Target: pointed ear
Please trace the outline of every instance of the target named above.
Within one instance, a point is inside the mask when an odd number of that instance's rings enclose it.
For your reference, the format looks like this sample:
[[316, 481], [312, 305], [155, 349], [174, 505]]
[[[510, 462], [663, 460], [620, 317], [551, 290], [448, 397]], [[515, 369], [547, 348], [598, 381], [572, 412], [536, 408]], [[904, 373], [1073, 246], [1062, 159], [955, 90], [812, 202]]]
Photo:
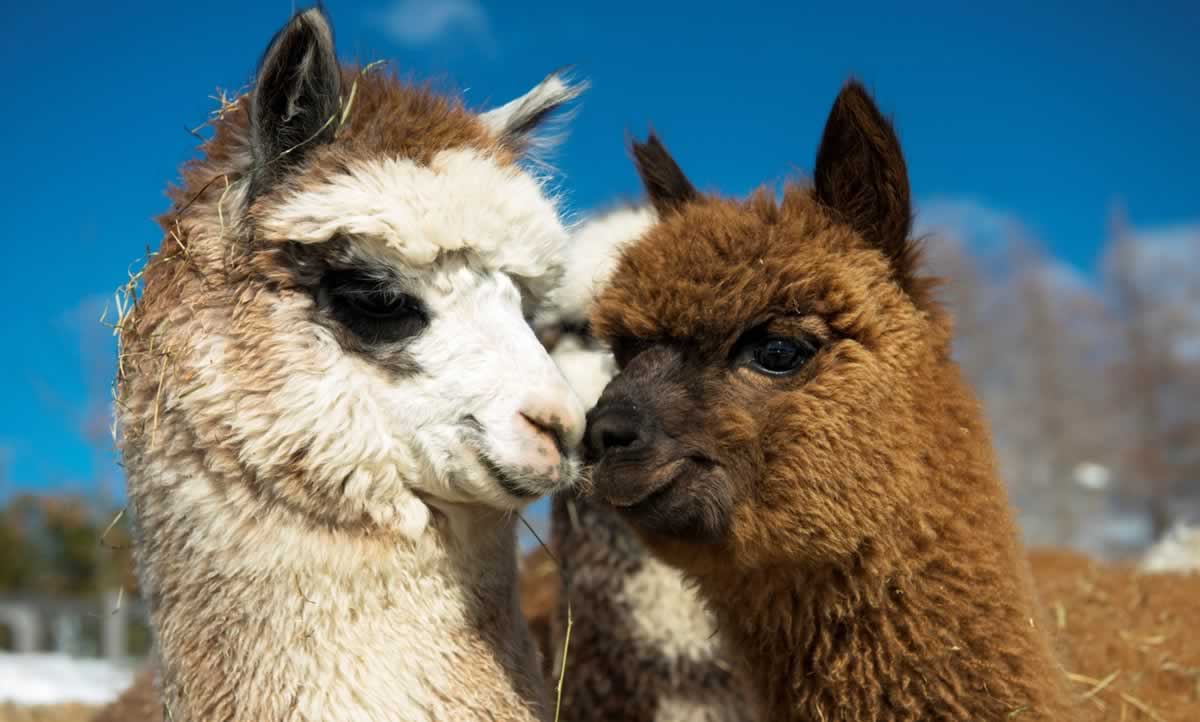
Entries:
[[583, 93], [588, 87], [586, 82], [572, 83], [562, 70], [549, 75], [527, 93], [497, 108], [480, 114], [480, 119], [492, 134], [505, 146], [521, 154], [550, 150], [560, 140], [560, 136], [544, 133], [546, 122], [554, 112]]
[[651, 203], [660, 215], [664, 216], [698, 197], [698, 193], [655, 134], [651, 130], [645, 142], [633, 141], [632, 152], [636, 167]]
[[251, 140], [256, 169], [255, 184], [260, 186], [285, 168], [298, 162], [312, 148], [333, 138], [336, 131], [335, 117], [340, 106], [341, 73], [336, 57], [331, 26], [320, 8], [313, 8], [296, 15], [275, 35], [261, 59], [251, 103]]
[[869, 242], [878, 247], [890, 261], [896, 278], [907, 291], [912, 291], [917, 259], [917, 246], [910, 238], [912, 215], [908, 177], [899, 142], [891, 125], [883, 116], [862, 84], [852, 78], [843, 88], [835, 101], [826, 123], [815, 163], [814, 180], [816, 198], [835, 212]]

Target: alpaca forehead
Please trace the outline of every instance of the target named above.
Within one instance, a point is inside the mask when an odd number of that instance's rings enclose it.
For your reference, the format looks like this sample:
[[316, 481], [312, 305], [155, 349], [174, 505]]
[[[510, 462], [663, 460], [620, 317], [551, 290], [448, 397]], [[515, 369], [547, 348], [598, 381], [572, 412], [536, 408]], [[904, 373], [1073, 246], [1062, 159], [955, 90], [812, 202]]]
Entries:
[[265, 241], [319, 243], [341, 236], [377, 243], [400, 269], [423, 270], [449, 255], [469, 256], [482, 268], [529, 280], [532, 285], [552, 285], [560, 277], [562, 250], [567, 237], [553, 200], [547, 196], [541, 184], [518, 166], [507, 164], [485, 152], [471, 148], [455, 148], [437, 152], [427, 165], [403, 158], [379, 158], [348, 162], [342, 172], [303, 179], [261, 214], [256, 226]]
[[631, 256], [623, 269], [618, 271], [609, 290], [602, 294], [593, 310], [592, 321], [597, 334], [605, 337], [626, 336], [696, 341], [706, 345], [721, 346], [741, 335], [749, 326], [779, 315], [802, 315], [813, 310], [801, 289], [811, 282], [811, 276], [788, 279], [760, 272], [761, 265], [753, 262], [713, 266], [708, 273], [694, 266], [687, 268], [681, 258], [664, 267], [676, 270], [656, 274], [646, 273], [638, 256]]
[[771, 317], [837, 314], [849, 310], [870, 308], [869, 289], [888, 278], [881, 256], [865, 248], [849, 229], [831, 223], [811, 207], [792, 208], [716, 201], [655, 226], [625, 252], [606, 290], [600, 296], [591, 315], [598, 333], [608, 337], [619, 335], [724, 341]]
[[465, 251], [442, 253], [425, 266], [414, 266], [403, 253], [396, 250], [393, 244], [372, 237], [342, 246], [342, 252], [335, 254], [331, 265], [356, 267], [386, 284], [398, 282], [405, 292], [418, 296], [436, 311], [447, 311], [462, 304], [485, 304], [493, 308], [507, 304], [520, 309], [526, 302], [525, 293], [537, 293], [537, 279], [528, 279], [504, 269], [491, 266], [476, 254]]

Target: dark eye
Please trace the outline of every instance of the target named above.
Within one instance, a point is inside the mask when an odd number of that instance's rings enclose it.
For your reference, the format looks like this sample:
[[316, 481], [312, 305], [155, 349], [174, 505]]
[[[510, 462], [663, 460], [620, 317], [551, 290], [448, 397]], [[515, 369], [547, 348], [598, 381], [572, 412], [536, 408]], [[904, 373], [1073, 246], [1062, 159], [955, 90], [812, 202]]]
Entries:
[[404, 294], [399, 294], [377, 289], [358, 289], [350, 291], [345, 291], [340, 295], [340, 299], [351, 312], [363, 318], [375, 320], [390, 320], [411, 315], [415, 309], [412, 298]]
[[804, 340], [780, 337], [769, 337], [750, 344], [746, 350], [749, 364], [754, 370], [771, 375], [784, 375], [796, 370], [812, 357], [816, 351], [814, 345]]
[[352, 271], [334, 271], [326, 274], [322, 284], [332, 315], [363, 340], [372, 343], [396, 342], [417, 334], [427, 325], [427, 316], [423, 305], [413, 296], [399, 290], [394, 281]]

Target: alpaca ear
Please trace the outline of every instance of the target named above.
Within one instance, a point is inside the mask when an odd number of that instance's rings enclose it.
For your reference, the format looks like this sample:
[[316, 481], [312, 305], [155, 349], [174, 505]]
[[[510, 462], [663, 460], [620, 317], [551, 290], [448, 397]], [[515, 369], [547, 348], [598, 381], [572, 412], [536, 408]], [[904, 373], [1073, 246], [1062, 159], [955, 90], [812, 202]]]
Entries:
[[818, 200], [834, 211], [868, 241], [880, 248], [891, 263], [896, 278], [906, 290], [912, 291], [916, 260], [916, 246], [909, 236], [913, 224], [908, 177], [899, 142], [891, 125], [883, 116], [862, 84], [852, 78], [841, 90], [827, 119], [816, 159], [814, 173], [815, 193]]
[[698, 197], [698, 193], [655, 134], [650, 132], [645, 142], [632, 142], [632, 149], [635, 165], [651, 203], [662, 217]]
[[312, 148], [333, 138], [337, 127], [333, 120], [340, 107], [341, 73], [336, 57], [331, 26], [320, 8], [313, 8], [296, 15], [274, 36], [260, 62], [251, 103], [250, 135], [256, 170], [256, 184], [260, 185], [285, 168], [298, 162]]
[[497, 108], [480, 114], [480, 119], [491, 133], [505, 146], [521, 154], [551, 150], [562, 137], [553, 133], [538, 132], [545, 129], [547, 119], [559, 108], [576, 98], [587, 89], [587, 82], [574, 83], [560, 70], [549, 75], [527, 93]]

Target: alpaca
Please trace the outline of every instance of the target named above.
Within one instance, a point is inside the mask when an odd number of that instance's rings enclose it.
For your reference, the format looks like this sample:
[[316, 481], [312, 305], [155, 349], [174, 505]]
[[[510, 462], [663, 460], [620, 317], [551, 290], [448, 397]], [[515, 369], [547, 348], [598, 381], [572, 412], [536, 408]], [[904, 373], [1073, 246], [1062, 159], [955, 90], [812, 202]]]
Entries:
[[612, 348], [619, 371], [591, 412], [585, 439], [596, 497], [617, 510], [655, 554], [688, 574], [717, 615], [719, 629], [748, 670], [764, 720], [1063, 720], [1073, 711], [1066, 677], [1053, 655], [978, 404], [950, 355], [950, 322], [918, 268], [906, 169], [895, 133], [862, 86], [852, 80], [841, 90], [828, 117], [816, 159], [812, 187], [788, 182], [779, 198], [767, 188], [740, 202], [698, 192], [654, 135], [633, 146], [634, 161], [660, 220], [625, 251], [590, 313], [592, 331]]
[[1180, 524], [1175, 527], [1165, 536], [1146, 552], [1140, 564], [1140, 568], [1149, 572], [1177, 572], [1186, 571], [1195, 572], [1200, 571], [1200, 528]]
[[592, 406], [616, 371], [612, 355], [593, 339], [588, 328], [588, 315], [593, 300], [614, 268], [623, 247], [637, 238], [657, 220], [653, 209], [645, 205], [631, 205], [618, 207], [595, 215], [573, 228], [565, 256], [563, 281], [551, 294], [548, 302], [534, 324], [539, 338], [586, 408]]
[[161, 219], [167, 237], [142, 271], [142, 296], [120, 323], [118, 418], [140, 581], [154, 630], [165, 717], [172, 720], [537, 720], [547, 716], [546, 689], [517, 603], [515, 512], [537, 496], [569, 488], [578, 474], [571, 452], [582, 437], [584, 410], [528, 323], [560, 277], [565, 232], [554, 202], [521, 162], [541, 122], [582, 90], [553, 74], [518, 100], [478, 115], [459, 102], [370, 69], [339, 66], [327, 18], [314, 8], [296, 15], [270, 40], [251, 92], [221, 110], [201, 157], [185, 165], [172, 209]]
[[534, 324], [540, 340], [586, 407], [593, 404], [615, 372], [615, 364], [610, 353], [592, 339], [588, 326], [587, 313], [596, 292], [615, 265], [622, 246], [636, 238], [655, 221], [653, 210], [647, 206], [622, 206], [594, 216], [578, 224], [572, 231], [565, 258], [563, 281], [553, 292]]
[[[568, 598], [574, 612], [562, 702], [562, 718], [575, 722], [618, 720], [657, 722], [721, 722], [752, 719], [744, 689], [723, 657], [710, 615], [676, 570], [653, 558], [617, 514], [586, 499], [559, 493], [551, 503], [551, 548], [564, 567], [561, 581], [551, 565], [530, 563], [531, 571], [542, 583], [540, 591], [528, 586], [529, 609], [539, 613], [530, 624], [543, 633], [548, 678], [555, 679], [561, 668]], [[587, 407], [594, 403], [615, 371], [611, 355], [592, 340], [585, 325], [591, 301], [614, 266], [621, 246], [637, 237], [656, 220], [652, 209], [644, 205], [620, 207], [590, 218], [572, 233], [563, 284], [552, 294], [548, 313], [540, 319], [539, 328], [553, 358]], [[560, 594], [544, 591], [552, 583]]]

